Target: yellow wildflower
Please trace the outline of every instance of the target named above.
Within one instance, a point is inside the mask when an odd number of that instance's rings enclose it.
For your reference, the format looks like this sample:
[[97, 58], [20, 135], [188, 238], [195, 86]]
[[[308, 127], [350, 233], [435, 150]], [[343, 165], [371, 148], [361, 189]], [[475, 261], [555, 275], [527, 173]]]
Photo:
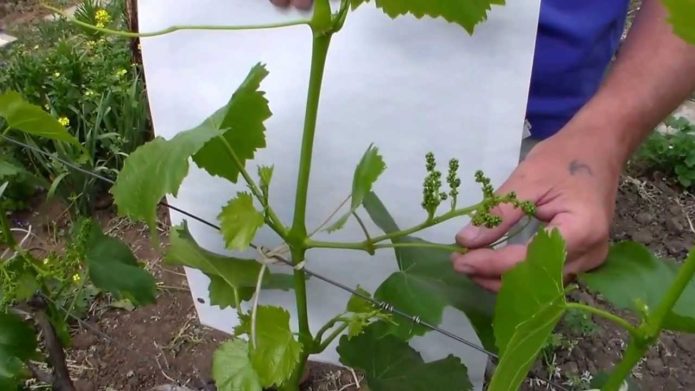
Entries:
[[105, 28], [105, 24], [101, 23], [102, 22], [97, 22], [95, 26], [98, 28], [102, 29]]
[[75, 282], [79, 282], [81, 279], [80, 275], [79, 274], [75, 274], [72, 276], [72, 280]]
[[58, 120], [59, 123], [64, 127], [68, 127], [70, 124], [70, 120], [66, 117], [60, 117]]
[[95, 15], [95, 19], [97, 27], [102, 28], [111, 21], [111, 17], [107, 10], [103, 10], [105, 9], [101, 9], [97, 11]]
[[61, 73], [59, 72], [55, 72], [54, 74], [54, 78], [55, 77], [57, 78], [61, 76]]
[[49, 258], [44, 258], [43, 260], [43, 264], [46, 265], [49, 263]]
[[37, 45], [39, 44], [35, 45], [33, 49], [35, 50], [39, 49], [39, 45]]
[[117, 71], [116, 76], [117, 77], [119, 78], [127, 74], [128, 71], [127, 70], [122, 68]]

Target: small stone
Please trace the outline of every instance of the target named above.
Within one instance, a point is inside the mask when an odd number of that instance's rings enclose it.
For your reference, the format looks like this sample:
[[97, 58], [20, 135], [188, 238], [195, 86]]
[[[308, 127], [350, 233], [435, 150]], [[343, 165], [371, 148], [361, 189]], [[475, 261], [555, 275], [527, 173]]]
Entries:
[[98, 341], [97, 337], [89, 333], [83, 333], [77, 335], [73, 337], [72, 342], [72, 348], [79, 350], [88, 350], [91, 346], [95, 345]]
[[563, 364], [563, 373], [570, 374], [578, 374], [579, 371], [577, 363], [573, 361], [566, 362], [568, 363]]
[[679, 234], [683, 232], [684, 228], [683, 224], [681, 223], [680, 218], [676, 217], [673, 217], [666, 220], [666, 226], [671, 232], [675, 234]]
[[665, 373], [667, 369], [666, 368], [663, 362], [660, 358], [656, 357], [655, 358], [651, 358], [647, 359], [646, 363], [646, 367], [654, 374], [657, 375], [661, 375]]
[[131, 370], [127, 372], [126, 377], [128, 378], [132, 378], [135, 374], [133, 370]]
[[665, 246], [671, 255], [681, 254], [679, 253], [685, 252], [689, 249], [690, 245], [689, 243], [683, 240], [677, 239], [672, 239], [674, 240], [669, 240], [664, 243]]
[[645, 225], [649, 224], [654, 220], [654, 216], [652, 213], [648, 212], [642, 212], [638, 214], [637, 214], [635, 218], [636, 221], [640, 224]]
[[631, 234], [632, 239], [637, 242], [644, 244], [650, 244], [654, 239], [652, 233], [648, 231], [650, 230], [645, 229], [641, 229]]

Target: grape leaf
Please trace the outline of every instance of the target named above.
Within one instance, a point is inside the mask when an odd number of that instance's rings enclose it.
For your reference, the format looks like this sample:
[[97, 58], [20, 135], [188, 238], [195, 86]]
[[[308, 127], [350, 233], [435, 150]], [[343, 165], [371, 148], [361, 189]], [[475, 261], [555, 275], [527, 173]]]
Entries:
[[155, 278], [141, 266], [128, 246], [118, 239], [104, 235], [98, 225], [94, 224], [85, 244], [85, 259], [89, 272], [90, 278], [96, 287], [109, 292], [118, 298], [126, 298], [136, 305], [150, 304], [155, 302], [156, 290]]
[[[646, 304], [649, 310], [653, 310], [660, 302], [677, 274], [678, 267], [674, 262], [659, 259], [651, 253], [647, 247], [638, 243], [625, 241], [613, 245], [603, 265], [593, 271], [579, 275], [578, 279], [585, 284], [592, 291], [602, 295], [613, 304], [621, 308], [635, 311], [639, 314], [638, 301]], [[664, 320], [663, 327], [674, 331], [695, 332], [695, 281], [691, 280], [679, 299]], [[695, 258], [695, 249], [691, 249], [687, 259]]]
[[[255, 370], [258, 374], [263, 387], [269, 387], [282, 384], [288, 380], [299, 361], [302, 348], [301, 344], [295, 340], [289, 325], [290, 315], [284, 308], [270, 306], [257, 306], [255, 345], [251, 344], [250, 355], [251, 361]], [[239, 320], [246, 325], [236, 329], [250, 333], [250, 317], [243, 317]]]
[[370, 145], [364, 154], [356, 168], [354, 173], [353, 180], [351, 198], [351, 209], [326, 230], [330, 232], [336, 231], [344, 227], [345, 224], [354, 211], [361, 206], [365, 197], [371, 190], [373, 184], [383, 172], [386, 166], [381, 155], [378, 154], [378, 149]]
[[541, 229], [528, 246], [526, 259], [504, 274], [495, 310], [494, 327], [495, 335], [501, 358], [489, 387], [489, 391], [516, 390], [524, 380], [535, 359], [564, 313], [566, 308], [563, 271], [566, 254], [565, 242], [557, 229], [549, 233]]
[[247, 342], [239, 339], [234, 339], [223, 343], [215, 352], [213, 356], [213, 362], [212, 373], [217, 390], [222, 391], [262, 391], [260, 380], [249, 359], [249, 347]]
[[0, 95], [0, 116], [5, 119], [8, 128], [18, 130], [36, 136], [75, 144], [79, 144], [78, 140], [68, 132], [58, 120], [43, 110], [39, 107], [28, 102], [18, 93], [14, 91], [8, 91]]
[[264, 216], [254, 208], [252, 195], [248, 193], [238, 193], [237, 197], [231, 200], [222, 210], [218, 218], [221, 223], [221, 230], [227, 246], [230, 249], [242, 251], [247, 249], [254, 238], [258, 229], [264, 225]]
[[[375, 0], [377, 7], [381, 9], [384, 13], [393, 18], [408, 14], [412, 15], [419, 19], [425, 16], [429, 16], [434, 18], [443, 17], [446, 21], [458, 24], [464, 28], [469, 34], [473, 34], [475, 26], [481, 22], [485, 21], [492, 5], [505, 5], [505, 0], [472, 0], [468, 1], [454, 0], [425, 1], [419, 0]], [[355, 9], [362, 4], [371, 0], [350, 0], [352, 8]]]
[[[210, 141], [194, 155], [193, 159], [198, 166], [206, 170], [209, 174], [222, 177], [236, 184], [240, 171], [239, 164], [243, 167], [246, 161], [254, 158], [255, 151], [266, 146], [264, 131], [265, 131], [264, 121], [272, 115], [263, 91], [259, 91], [261, 81], [269, 74], [263, 64], [258, 64], [253, 67], [245, 80], [233, 95], [231, 100], [224, 110], [214, 116], [214, 122], [218, 123], [218, 128], [224, 130], [222, 137]], [[238, 162], [230, 162], [220, 157], [230, 155], [229, 149], [233, 150]]]
[[695, 44], [695, 23], [692, 22], [695, 20], [695, 0], [663, 0], [663, 3], [667, 9], [669, 14], [668, 21], [673, 27], [674, 32], [690, 44]]
[[[173, 227], [170, 236], [170, 245], [165, 254], [165, 260], [168, 264], [191, 267], [199, 270], [208, 276], [211, 280], [209, 288], [213, 305], [218, 305], [224, 308], [232, 305], [235, 309], [236, 301], [235, 295], [239, 295], [239, 301], [248, 300], [253, 295], [261, 267], [260, 263], [250, 259], [243, 259], [222, 256], [204, 249], [199, 246], [193, 238], [188, 230], [187, 224], [185, 222], [179, 226]], [[293, 288], [293, 276], [285, 274], [273, 274], [269, 271], [265, 271], [262, 287], [266, 289], [277, 289], [288, 290]]]
[[[202, 122], [199, 126], [179, 133], [169, 140], [159, 137], [141, 146], [128, 156], [111, 192], [120, 214], [139, 221], [145, 221], [153, 230], [156, 222], [156, 206], [167, 193], [176, 196], [180, 186], [189, 169], [189, 158], [203, 150], [205, 145], [225, 132], [228, 126], [226, 116], [233, 107], [237, 107], [237, 99], [244, 100], [249, 85], [253, 85], [252, 81], [265, 74], [265, 69], [258, 66], [252, 69], [246, 80], [233, 95], [228, 103]], [[222, 158], [226, 153], [209, 156], [210, 152], [218, 152], [207, 150], [208, 152], [197, 156], [196, 163], [210, 172], [210, 166], [221, 165], [232, 167], [234, 163]], [[239, 147], [245, 146], [243, 137], [239, 142]], [[206, 161], [213, 158], [214, 164]]]
[[[353, 294], [349, 300], [346, 308], [348, 312], [359, 313], [368, 313], [374, 311], [375, 307], [367, 300], [359, 296]], [[362, 288], [358, 286], [356, 291], [367, 297], [371, 297], [371, 294]]]
[[410, 347], [408, 343], [392, 335], [380, 333], [378, 329], [382, 324], [376, 323], [367, 327], [362, 334], [354, 337], [342, 336], [337, 350], [340, 356], [341, 363], [352, 368], [359, 368], [365, 372], [369, 389], [375, 391], [393, 391], [398, 390], [427, 391], [432, 390], [443, 391], [454, 390], [459, 391], [472, 389], [465, 365], [457, 358], [451, 355], [433, 362], [425, 363], [419, 353]]
[[34, 332], [29, 325], [16, 316], [10, 314], [0, 313], [0, 383], [1, 389], [6, 390], [16, 389], [20, 385], [20, 381], [28, 375], [28, 374], [23, 362], [36, 356], [36, 337]]
[[[379, 286], [375, 294], [376, 298], [387, 302], [413, 316], [419, 316], [421, 320], [433, 325], [441, 324], [444, 307], [451, 306], [465, 313], [486, 349], [495, 350], [492, 322], [495, 299], [493, 294], [485, 290], [465, 276], [454, 272], [451, 264], [449, 252], [437, 249], [413, 248], [395, 248], [399, 271], [393, 274]], [[397, 231], [398, 227], [374, 192], [365, 197], [364, 205], [373, 221], [386, 233]], [[402, 319], [393, 319], [399, 324], [392, 331], [401, 338], [408, 338], [414, 335], [423, 335], [429, 330], [424, 327]], [[393, 240], [394, 243], [426, 243], [420, 239], [408, 237]]]

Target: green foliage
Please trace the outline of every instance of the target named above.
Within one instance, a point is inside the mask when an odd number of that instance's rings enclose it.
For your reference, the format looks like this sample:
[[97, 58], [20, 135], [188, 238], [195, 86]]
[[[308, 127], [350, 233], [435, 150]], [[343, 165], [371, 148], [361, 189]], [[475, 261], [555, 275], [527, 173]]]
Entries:
[[[27, 101], [46, 110], [50, 115], [63, 121], [71, 138], [79, 140], [79, 144], [55, 141], [28, 134], [22, 135], [21, 140], [53, 154], [50, 158], [30, 150], [18, 149], [12, 152], [31, 173], [48, 181], [48, 185], [42, 186], [47, 190], [52, 187], [55, 194], [69, 203], [74, 213], [86, 214], [91, 211], [98, 197], [105, 189], [103, 184], [84, 174], [73, 172], [55, 158], [61, 158], [112, 179], [123, 164], [124, 158], [149, 136], [149, 110], [139, 67], [133, 64], [129, 41], [86, 35], [62, 19], [57, 21], [42, 21], [33, 29], [21, 33], [21, 41], [0, 53], [3, 70], [0, 74], [0, 91], [19, 91]], [[114, 8], [109, 7], [113, 27], [124, 26], [124, 21]]]
[[284, 384], [292, 374], [294, 369], [299, 363], [302, 345], [295, 340], [289, 325], [290, 316], [288, 312], [280, 307], [264, 306], [258, 306], [256, 312], [255, 332], [251, 323], [252, 316], [242, 316], [242, 322], [235, 330], [236, 335], [246, 334], [250, 337], [249, 350], [249, 357], [254, 370], [257, 374], [263, 387], [279, 386]]
[[695, 183], [695, 126], [683, 117], [669, 117], [664, 123], [673, 129], [673, 133], [666, 134], [654, 131], [643, 143], [635, 155], [635, 161], [653, 170], [658, 170], [675, 177], [684, 188], [691, 188]]
[[341, 229], [345, 224], [349, 218], [362, 204], [365, 198], [370, 192], [373, 185], [386, 168], [383, 158], [378, 152], [378, 149], [371, 144], [363, 155], [354, 172], [351, 197], [351, 204], [350, 211], [345, 214], [332, 225], [327, 231], [335, 231]]
[[100, 228], [94, 223], [86, 244], [85, 261], [89, 271], [90, 278], [96, 287], [109, 292], [117, 298], [124, 298], [136, 305], [150, 304], [155, 302], [156, 290], [155, 280], [143, 267], [137, 260], [128, 246], [118, 239], [104, 235]]
[[[144, 221], [153, 229], [156, 221], [156, 207], [163, 197], [168, 194], [177, 195], [179, 188], [189, 169], [188, 161], [190, 157], [200, 166], [212, 174], [226, 177], [231, 180], [236, 180], [240, 168], [228, 170], [233, 164], [224, 163], [220, 156], [228, 156], [229, 149], [222, 152], [216, 152], [219, 146], [226, 147], [230, 140], [237, 143], [232, 148], [239, 159], [246, 159], [253, 150], [252, 145], [257, 145], [258, 133], [251, 131], [247, 133], [235, 131], [227, 121], [241, 116], [240, 107], [246, 110], [249, 118], [263, 120], [251, 113], [265, 110], [264, 100], [257, 98], [250, 89], [255, 88], [266, 73], [265, 68], [257, 66], [251, 70], [246, 79], [232, 96], [229, 102], [195, 128], [179, 133], [169, 140], [159, 137], [137, 149], [127, 160], [111, 192], [118, 207], [119, 213], [135, 220]], [[220, 137], [211, 143], [215, 137]]]
[[72, 143], [77, 143], [77, 140], [67, 132], [63, 125], [55, 118], [45, 112], [39, 107], [28, 102], [17, 91], [7, 91], [0, 95], [0, 116], [4, 119], [6, 128], [21, 131], [30, 135], [37, 136], [44, 138]]
[[662, 0], [669, 13], [668, 21], [673, 27], [675, 33], [691, 44], [695, 44], [695, 25], [692, 20], [695, 20], [695, 0]]
[[[170, 237], [170, 245], [165, 256], [166, 263], [195, 268], [206, 274], [211, 280], [209, 287], [212, 304], [222, 308], [231, 307], [236, 308], [238, 303], [250, 299], [255, 289], [261, 268], [260, 263], [250, 259], [242, 259], [221, 256], [201, 248], [192, 237], [185, 223], [183, 225], [172, 229]], [[280, 289], [287, 290], [293, 287], [292, 276], [280, 274], [272, 274], [267, 270], [264, 274], [263, 287], [267, 289]]]
[[[440, 323], [445, 307], [450, 306], [464, 312], [472, 323], [480, 339], [487, 348], [494, 349], [494, 345], [491, 326], [494, 304], [494, 296], [466, 277], [451, 271], [450, 251], [427, 248], [395, 248], [399, 270], [386, 279], [375, 292], [375, 298], [385, 301], [410, 314], [419, 316], [423, 321], [436, 325]], [[398, 231], [398, 227], [382, 203], [373, 192], [365, 196], [364, 205], [372, 220], [386, 233]], [[423, 334], [429, 329], [401, 320], [395, 320], [399, 325], [392, 331], [402, 338]], [[394, 243], [426, 243], [418, 238], [405, 237], [393, 240]]]
[[25, 361], [35, 356], [36, 342], [36, 338], [33, 330], [21, 319], [14, 315], [0, 312], [0, 389], [7, 390], [17, 389], [20, 385], [21, 380], [27, 377], [28, 371], [24, 364]]
[[255, 236], [257, 230], [264, 225], [264, 216], [254, 208], [252, 195], [248, 193], [238, 193], [237, 197], [231, 200], [222, 210], [218, 218], [221, 224], [221, 230], [227, 246], [230, 249], [243, 251], [247, 249]]
[[555, 230], [549, 234], [542, 229], [530, 243], [526, 259], [504, 274], [495, 310], [494, 327], [496, 340], [501, 356], [500, 360], [489, 386], [489, 391], [506, 390], [515, 390], [520, 386], [544, 345], [552, 333], [555, 326], [563, 316], [565, 309], [565, 291], [563, 285], [563, 271], [566, 254], [565, 244], [559, 232]]
[[381, 323], [375, 323], [365, 329], [363, 333], [353, 338], [342, 336], [338, 350], [341, 363], [349, 367], [363, 370], [367, 378], [369, 389], [375, 391], [385, 391], [408, 390], [418, 391], [441, 390], [472, 390], [472, 385], [468, 378], [467, 369], [460, 359], [450, 355], [445, 358], [429, 363], [425, 363], [421, 356], [404, 341], [384, 331]]
[[234, 339], [224, 343], [214, 352], [212, 372], [217, 390], [222, 391], [262, 391], [262, 387], [258, 375], [252, 365], [249, 355], [249, 347], [247, 342], [242, 340]]
[[[469, 34], [473, 34], [475, 26], [486, 19], [488, 12], [494, 4], [503, 5], [505, 0], [456, 1], [425, 2], [417, 0], [375, 0], [377, 7], [381, 8], [387, 15], [393, 18], [404, 15], [409, 14], [419, 18], [426, 16], [435, 17], [441, 17], [450, 22], [456, 23], [464, 27]], [[350, 0], [352, 5], [353, 9], [371, 0]]]
[[[621, 242], [612, 247], [604, 264], [593, 272], [580, 275], [579, 279], [592, 291], [600, 294], [617, 307], [630, 310], [643, 317], [649, 316], [664, 298], [675, 278], [678, 268], [674, 262], [659, 259], [644, 246], [633, 242]], [[679, 299], [665, 318], [662, 326], [667, 329], [691, 333], [695, 332], [695, 281], [690, 281]], [[695, 253], [691, 252], [687, 259], [695, 257]]]
[[[259, 90], [260, 84], [268, 74], [265, 66], [259, 63], [253, 67], [246, 78], [233, 95], [228, 104], [210, 117], [204, 125], [210, 126], [220, 130], [223, 136], [212, 140], [194, 154], [193, 159], [198, 166], [206, 170], [209, 174], [219, 176], [236, 183], [241, 170], [247, 160], [253, 159], [256, 150], [266, 146], [264, 121], [272, 115], [263, 92]], [[221, 156], [229, 156], [234, 164], [229, 164], [220, 159]]]

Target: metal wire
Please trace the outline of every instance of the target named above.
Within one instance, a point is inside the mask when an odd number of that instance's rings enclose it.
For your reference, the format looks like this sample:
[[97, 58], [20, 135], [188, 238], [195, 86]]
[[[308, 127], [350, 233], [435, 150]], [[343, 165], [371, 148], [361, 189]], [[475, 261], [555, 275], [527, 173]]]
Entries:
[[[467, 340], [451, 332], [421, 320], [419, 316], [413, 316], [384, 301], [377, 300], [352, 288], [330, 278], [314, 272], [307, 268], [302, 266], [302, 269], [306, 274], [347, 292], [371, 303], [378, 308], [382, 310], [399, 316], [412, 322], [416, 325], [420, 325], [435, 332], [461, 343], [486, 355], [495, 361], [499, 359], [498, 355], [473, 342]], [[41, 154], [48, 156], [77, 171], [101, 180], [110, 184], [116, 183], [111, 179], [85, 169], [73, 163], [30, 145], [4, 135], [0, 135], [4, 140], [21, 147], [27, 148]], [[218, 231], [221, 230], [219, 226], [191, 213], [162, 201], [158, 204], [182, 214]], [[269, 257], [295, 269], [296, 265], [286, 258], [275, 254]], [[567, 391], [567, 389], [561, 385], [554, 383], [548, 379], [544, 379], [548, 384], [561, 390]], [[251, 242], [250, 247], [257, 250], [261, 248]]]

